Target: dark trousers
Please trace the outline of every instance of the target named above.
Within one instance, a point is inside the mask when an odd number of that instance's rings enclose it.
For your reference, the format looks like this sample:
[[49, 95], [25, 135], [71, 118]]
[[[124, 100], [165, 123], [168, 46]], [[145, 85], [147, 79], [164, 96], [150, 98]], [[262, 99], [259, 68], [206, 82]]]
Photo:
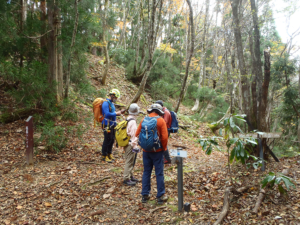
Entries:
[[115, 137], [115, 132], [114, 128], [111, 128], [109, 133], [108, 131], [107, 133], [107, 130], [103, 130], [104, 132], [104, 140], [102, 146], [102, 156], [106, 156], [112, 153], [112, 148], [114, 143]]
[[151, 190], [151, 174], [153, 169], [153, 165], [155, 168], [155, 172], [157, 184], [157, 198], [162, 196], [165, 192], [164, 175], [164, 166], [163, 155], [163, 151], [159, 151], [161, 152], [143, 152], [143, 160], [144, 170], [142, 180], [142, 190], [141, 194], [144, 196], [145, 195], [149, 195]]
[[[166, 151], [164, 151], [164, 155], [163, 153], [165, 160], [170, 161], [171, 161], [170, 155], [168, 150], [168, 146]], [[170, 132], [168, 129], [168, 138], [170, 136]]]

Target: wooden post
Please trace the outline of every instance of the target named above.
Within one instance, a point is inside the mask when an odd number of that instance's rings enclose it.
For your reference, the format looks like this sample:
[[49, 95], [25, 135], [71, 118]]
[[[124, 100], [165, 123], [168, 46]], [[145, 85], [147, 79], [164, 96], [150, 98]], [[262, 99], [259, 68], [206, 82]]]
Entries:
[[33, 164], [33, 117], [31, 116], [30, 115], [26, 121], [26, 151], [25, 155], [27, 164]]

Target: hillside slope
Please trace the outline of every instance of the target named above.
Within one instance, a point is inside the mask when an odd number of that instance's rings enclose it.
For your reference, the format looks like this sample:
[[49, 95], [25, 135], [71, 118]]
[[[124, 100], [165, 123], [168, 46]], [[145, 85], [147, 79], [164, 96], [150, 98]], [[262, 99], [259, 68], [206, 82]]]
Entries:
[[[211, 223], [215, 221], [222, 208], [223, 195], [228, 182], [226, 174], [227, 155], [222, 151], [215, 151], [209, 156], [205, 155], [197, 142], [199, 135], [206, 137], [212, 135], [209, 129], [203, 124], [190, 120], [188, 116], [179, 115], [181, 123], [190, 125], [189, 130], [180, 129], [179, 133], [170, 135], [168, 146], [171, 150], [177, 145], [183, 146], [189, 155], [184, 161], [184, 202], [189, 202], [192, 206], [191, 213], [177, 213], [177, 170], [175, 165], [166, 165], [164, 171], [165, 175], [166, 193], [169, 197], [165, 207], [155, 211], [150, 211], [158, 207], [155, 202], [156, 188], [156, 182], [154, 172], [152, 178], [152, 197], [149, 203], [141, 204], [141, 182], [133, 187], [124, 186], [122, 177], [124, 165], [123, 149], [114, 147], [113, 152], [116, 158], [115, 163], [109, 164], [100, 161], [100, 152], [103, 139], [103, 133], [99, 126], [94, 128], [93, 117], [91, 111], [91, 102], [76, 101], [80, 120], [76, 123], [68, 121], [57, 120], [55, 125], [63, 127], [71, 124], [84, 127], [84, 133], [81, 139], [77, 138], [75, 134], [68, 134], [71, 138], [67, 146], [57, 154], [45, 151], [42, 143], [38, 143], [34, 166], [24, 165], [24, 138], [25, 132], [24, 121], [17, 121], [13, 123], [0, 126], [1, 161], [0, 166], [0, 193], [1, 209], [0, 220], [7, 224], [99, 224], [198, 224]], [[291, 221], [300, 222], [299, 205], [299, 191], [291, 192], [289, 205], [273, 205], [270, 199], [266, 200], [258, 216], [249, 213], [250, 209], [254, 206], [259, 189], [259, 181], [264, 172], [251, 170], [251, 177], [245, 168], [235, 164], [232, 171], [238, 186], [250, 185], [252, 188], [240, 198], [234, 198], [228, 215], [225, 220], [224, 224], [278, 223], [273, 218], [280, 215], [282, 223], [286, 224]], [[124, 69], [112, 66], [108, 75], [107, 86], [102, 87], [96, 79], [91, 78], [91, 82], [98, 90], [105, 89], [106, 92], [113, 88], [118, 88], [121, 92], [120, 102], [127, 106], [138, 88], [126, 80], [124, 74]], [[90, 67], [86, 74], [91, 77], [99, 76], [103, 68], [100, 57], [89, 56]], [[141, 180], [143, 170], [142, 153], [137, 155], [137, 160], [134, 170], [134, 176]], [[269, 164], [266, 169], [276, 171], [281, 171], [283, 167], [292, 164], [287, 160], [283, 160], [278, 164]], [[144, 112], [153, 100], [146, 92], [144, 101], [138, 102]], [[180, 111], [187, 114], [189, 109], [181, 106]], [[298, 171], [296, 162], [291, 170]], [[138, 117], [139, 122], [143, 116]], [[276, 197], [276, 201], [281, 200]]]

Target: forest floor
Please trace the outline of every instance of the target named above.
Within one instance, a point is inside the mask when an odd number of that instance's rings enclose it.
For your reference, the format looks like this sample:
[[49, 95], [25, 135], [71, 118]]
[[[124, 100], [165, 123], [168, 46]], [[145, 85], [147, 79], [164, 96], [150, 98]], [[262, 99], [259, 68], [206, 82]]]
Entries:
[[[224, 143], [220, 143], [221, 151], [215, 151], [210, 155], [205, 155], [197, 141], [200, 135], [207, 137], [213, 135], [207, 125], [193, 121], [181, 120], [180, 123], [188, 123], [191, 127], [187, 130], [180, 129], [179, 133], [171, 135], [168, 145], [170, 150], [176, 145], [185, 146], [189, 156], [184, 160], [184, 203], [191, 203], [191, 212], [177, 212], [177, 170], [175, 165], [168, 165], [164, 168], [166, 192], [170, 199], [160, 209], [155, 200], [156, 190], [156, 182], [154, 172], [152, 178], [152, 197], [147, 204], [141, 204], [141, 182], [133, 187], [123, 185], [123, 178], [124, 158], [123, 149], [114, 147], [113, 153], [116, 158], [115, 162], [111, 164], [100, 161], [101, 156], [100, 152], [103, 139], [103, 133], [99, 127], [94, 128], [90, 107], [86, 104], [76, 102], [77, 106], [85, 111], [76, 124], [82, 124], [87, 129], [80, 141], [74, 134], [66, 148], [57, 154], [45, 151], [42, 143], [37, 143], [34, 165], [27, 166], [24, 159], [25, 126], [23, 120], [0, 126], [0, 223], [7, 224], [212, 224], [217, 218], [223, 207], [223, 199], [225, 190], [230, 184], [228, 176], [227, 157]], [[247, 169], [239, 163], [232, 164], [232, 174], [237, 187], [251, 186], [243, 195], [231, 195], [230, 211], [222, 224], [300, 224], [300, 156], [291, 158], [281, 158], [279, 164], [271, 159], [267, 164], [265, 173], [259, 170]], [[295, 180], [297, 189], [291, 189], [288, 197], [282, 197], [273, 190], [268, 192], [257, 214], [251, 213], [259, 193], [260, 181], [269, 171], [280, 172], [284, 169], [289, 169], [289, 176]], [[96, 87], [105, 89], [118, 88], [121, 92], [120, 102], [127, 105], [138, 88], [125, 79], [124, 69], [113, 66], [109, 72], [107, 86], [101, 87], [97, 79], [90, 79]], [[90, 67], [87, 76], [96, 76], [104, 69], [98, 62], [102, 59], [94, 56], [89, 56]], [[134, 170], [134, 175], [141, 181], [143, 170], [142, 157], [141, 153], [137, 155], [137, 160]], [[145, 94], [145, 100], [138, 102], [143, 112], [152, 101], [149, 95]], [[64, 126], [75, 123], [57, 120], [55, 125]], [[181, 106], [180, 112], [187, 115], [191, 112], [187, 107]], [[0, 89], [4, 104], [9, 104], [8, 97]], [[82, 121], [87, 117], [91, 118], [87, 124]]]

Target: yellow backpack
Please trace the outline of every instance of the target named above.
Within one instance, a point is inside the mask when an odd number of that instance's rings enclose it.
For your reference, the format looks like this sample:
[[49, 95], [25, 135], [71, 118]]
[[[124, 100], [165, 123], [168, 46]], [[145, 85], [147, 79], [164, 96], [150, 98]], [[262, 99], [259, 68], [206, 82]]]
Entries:
[[115, 128], [115, 137], [118, 144], [118, 146], [124, 147], [128, 145], [130, 140], [130, 136], [127, 135], [127, 128], [126, 130], [129, 121], [134, 120], [132, 117], [131, 119], [125, 120], [119, 123]]

